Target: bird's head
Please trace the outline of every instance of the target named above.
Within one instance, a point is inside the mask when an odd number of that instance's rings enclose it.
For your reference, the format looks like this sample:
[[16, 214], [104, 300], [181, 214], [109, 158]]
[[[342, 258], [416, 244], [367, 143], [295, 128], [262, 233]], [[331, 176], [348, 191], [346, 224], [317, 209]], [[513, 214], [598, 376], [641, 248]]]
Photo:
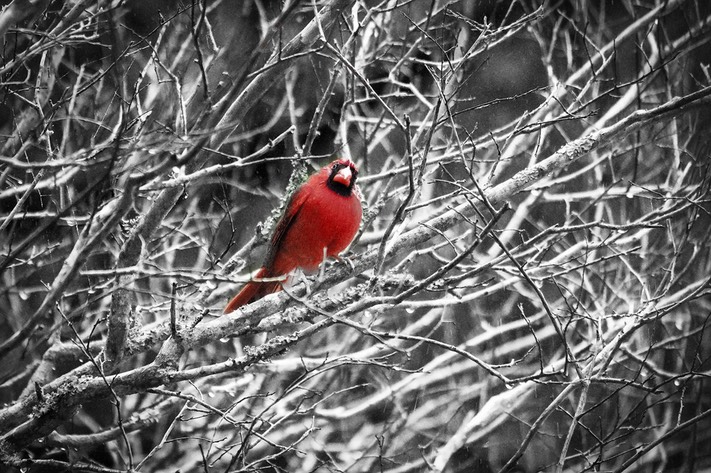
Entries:
[[354, 163], [348, 159], [337, 159], [323, 169], [328, 173], [327, 186], [340, 195], [350, 196], [355, 186], [358, 173], [358, 171]]

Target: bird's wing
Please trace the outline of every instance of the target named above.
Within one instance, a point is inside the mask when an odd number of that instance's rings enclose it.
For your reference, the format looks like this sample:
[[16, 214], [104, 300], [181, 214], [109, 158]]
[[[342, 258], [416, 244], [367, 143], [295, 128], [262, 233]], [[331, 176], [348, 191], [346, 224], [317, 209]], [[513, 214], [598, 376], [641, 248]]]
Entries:
[[272, 237], [270, 246], [265, 263], [265, 267], [272, 269], [275, 258], [279, 251], [286, 236], [296, 220], [302, 208], [304, 203], [308, 198], [308, 193], [302, 187], [292, 195], [286, 205], [284, 213], [277, 223]]

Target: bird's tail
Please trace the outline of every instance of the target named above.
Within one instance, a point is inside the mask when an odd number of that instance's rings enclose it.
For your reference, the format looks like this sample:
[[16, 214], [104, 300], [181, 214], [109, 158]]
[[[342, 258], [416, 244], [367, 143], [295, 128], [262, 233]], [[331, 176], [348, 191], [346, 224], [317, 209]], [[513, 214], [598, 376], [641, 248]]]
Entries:
[[248, 282], [241, 290], [228, 304], [224, 310], [225, 314], [232, 312], [245, 305], [262, 298], [267, 295], [281, 290], [282, 281], [275, 281], [267, 282], [259, 281], [259, 279], [268, 278], [278, 276], [273, 274], [265, 268], [263, 266], [254, 277], [255, 281]]

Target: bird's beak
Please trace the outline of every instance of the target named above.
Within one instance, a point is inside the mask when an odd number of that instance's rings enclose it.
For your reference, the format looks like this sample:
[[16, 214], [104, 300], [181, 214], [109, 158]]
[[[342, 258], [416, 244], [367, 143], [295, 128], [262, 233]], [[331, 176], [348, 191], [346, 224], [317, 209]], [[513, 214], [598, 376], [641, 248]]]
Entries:
[[349, 188], [351, 183], [352, 177], [352, 173], [350, 167], [344, 167], [337, 172], [335, 176], [333, 176], [333, 181], [337, 182]]

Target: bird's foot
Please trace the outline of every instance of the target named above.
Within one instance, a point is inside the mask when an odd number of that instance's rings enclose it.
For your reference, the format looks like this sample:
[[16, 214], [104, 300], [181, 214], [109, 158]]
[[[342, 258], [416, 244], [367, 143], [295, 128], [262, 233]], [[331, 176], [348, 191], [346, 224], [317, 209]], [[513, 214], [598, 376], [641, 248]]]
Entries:
[[306, 274], [302, 271], [298, 271], [298, 277], [304, 284], [306, 292], [305, 295], [307, 297], [311, 295], [313, 289]]
[[350, 273], [352, 273], [356, 271], [355, 265], [351, 259], [347, 256], [335, 256], [334, 258], [336, 261], [336, 265], [342, 265], [347, 267]]

